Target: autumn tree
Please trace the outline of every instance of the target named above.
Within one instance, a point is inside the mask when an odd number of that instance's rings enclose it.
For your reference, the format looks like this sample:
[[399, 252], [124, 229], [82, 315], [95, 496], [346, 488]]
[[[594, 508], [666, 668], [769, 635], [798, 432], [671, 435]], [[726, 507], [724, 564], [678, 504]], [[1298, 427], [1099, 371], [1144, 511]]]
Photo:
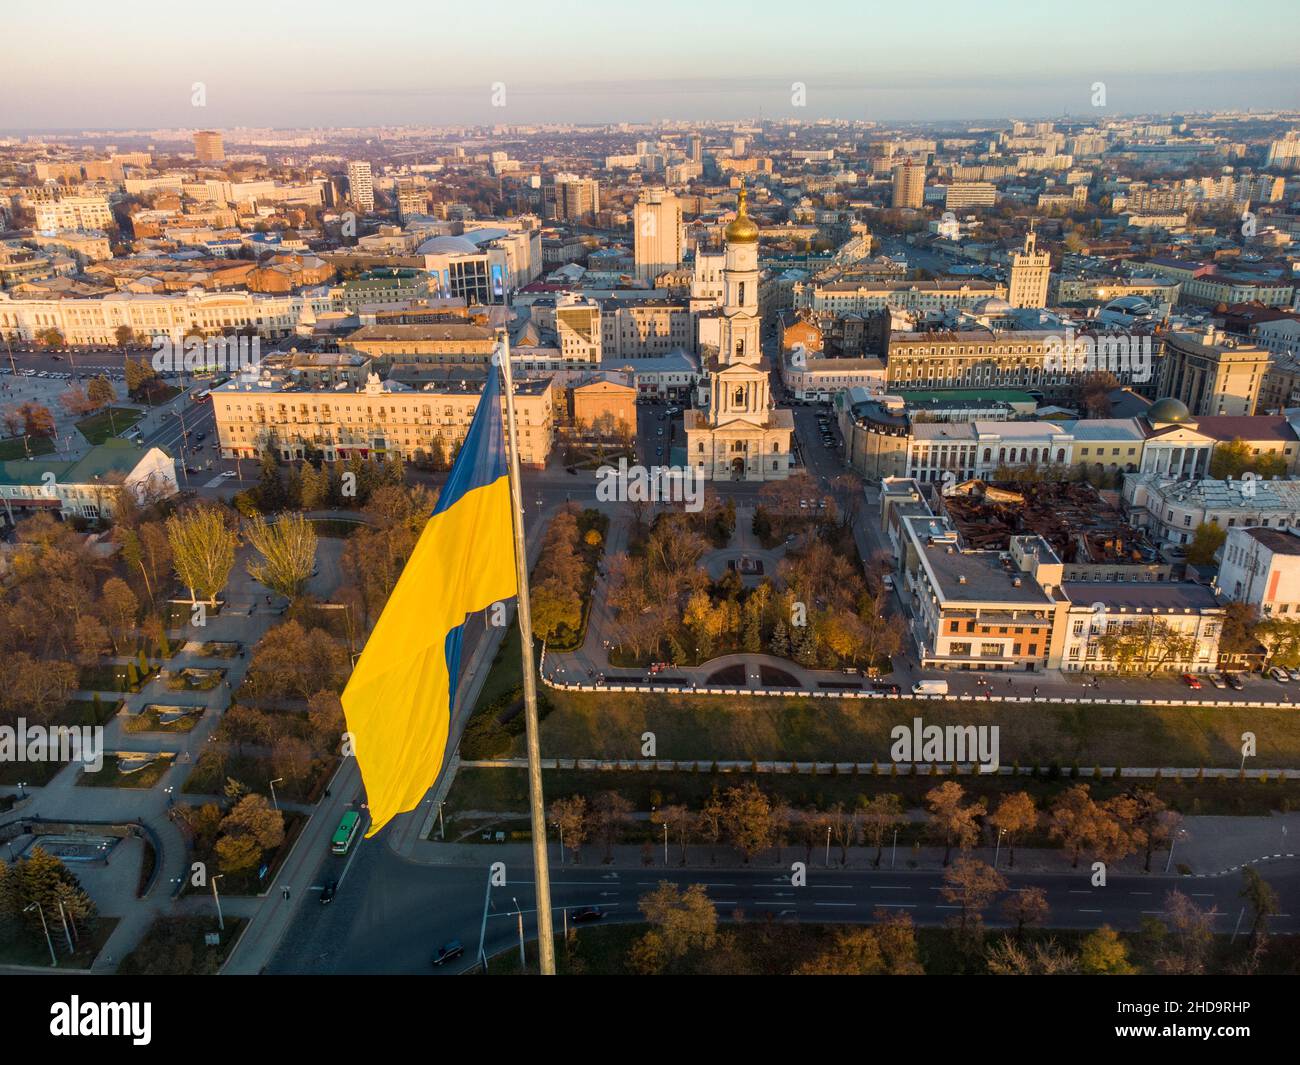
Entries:
[[1103, 925], [1083, 939], [1080, 944], [1079, 967], [1082, 973], [1088, 975], [1132, 975], [1136, 970], [1129, 961], [1127, 946], [1116, 931], [1107, 925]]
[[861, 806], [860, 815], [863, 836], [866, 843], [876, 849], [873, 865], [878, 869], [882, 859], [884, 841], [897, 827], [906, 822], [901, 795], [888, 793], [874, 795]]
[[1059, 945], [1052, 939], [1027, 943], [1020, 943], [1008, 936], [1004, 936], [989, 949], [986, 959], [987, 969], [990, 975], [1071, 975], [1078, 972], [1078, 958]]
[[581, 848], [588, 835], [590, 825], [587, 800], [583, 795], [576, 795], [555, 800], [551, 803], [550, 820], [557, 827], [564, 846], [572, 851], [575, 862], [579, 860]]
[[948, 865], [953, 847], [965, 851], [974, 846], [979, 837], [979, 819], [984, 815], [986, 808], [983, 798], [969, 805], [964, 805], [964, 790], [960, 784], [954, 781], [947, 781], [926, 793], [925, 799], [928, 810], [930, 831], [945, 844], [944, 866]]
[[1168, 933], [1155, 962], [1158, 972], [1175, 975], [1197, 975], [1203, 973], [1213, 943], [1214, 923], [1217, 913], [1215, 909], [1201, 910], [1182, 892], [1175, 889], [1167, 893], [1162, 918]]
[[988, 818], [990, 824], [1001, 836], [1005, 836], [1009, 852], [1009, 867], [1014, 867], [1015, 846], [1017, 839], [1037, 826], [1039, 817], [1035, 803], [1028, 793], [1021, 791], [1001, 798], [996, 808]]
[[292, 600], [301, 594], [311, 576], [316, 560], [317, 536], [314, 526], [302, 514], [284, 513], [271, 525], [260, 515], [253, 515], [245, 532], [248, 540], [260, 557], [249, 561], [247, 568], [250, 575], [276, 593]]
[[1042, 925], [1046, 920], [1049, 912], [1049, 908], [1045, 892], [1039, 887], [1025, 887], [1013, 891], [1003, 902], [1002, 913], [1007, 920], [1014, 924], [1017, 937], [1021, 935], [1026, 925]]
[[982, 920], [982, 915], [994, 898], [1007, 887], [1006, 880], [986, 863], [974, 858], [960, 857], [945, 871], [940, 896], [949, 904], [957, 906], [959, 910], [956, 924], [958, 932], [964, 936], [978, 926]]
[[603, 791], [596, 796], [593, 805], [593, 827], [605, 846], [605, 863], [612, 861], [612, 847], [629, 821], [632, 810], [632, 803], [619, 793], [612, 791]]
[[633, 946], [630, 959], [633, 968], [644, 973], [657, 973], [678, 965], [692, 953], [707, 950], [717, 942], [717, 912], [703, 885], [695, 884], [681, 889], [665, 881], [640, 899], [639, 907], [651, 929]]
[[680, 844], [681, 864], [685, 866], [687, 859], [687, 841], [694, 824], [694, 819], [687, 807], [680, 804], [671, 804], [654, 809], [651, 814], [652, 823], [665, 827], [669, 835], [676, 835]]
[[723, 817], [725, 829], [734, 846], [742, 853], [747, 865], [753, 855], [771, 846], [773, 835], [773, 808], [767, 796], [751, 781], [739, 786], [727, 789]]
[[1267, 934], [1267, 923], [1270, 918], [1280, 913], [1279, 897], [1272, 887], [1253, 866], [1246, 866], [1243, 870], [1243, 887], [1238, 896], [1246, 901], [1251, 914], [1250, 935], [1253, 942], [1261, 942]]
[[189, 589], [191, 602], [197, 602], [199, 596], [215, 607], [217, 594], [224, 588], [234, 564], [236, 536], [221, 508], [210, 504], [200, 504], [167, 519], [166, 527], [176, 573], [181, 582]]

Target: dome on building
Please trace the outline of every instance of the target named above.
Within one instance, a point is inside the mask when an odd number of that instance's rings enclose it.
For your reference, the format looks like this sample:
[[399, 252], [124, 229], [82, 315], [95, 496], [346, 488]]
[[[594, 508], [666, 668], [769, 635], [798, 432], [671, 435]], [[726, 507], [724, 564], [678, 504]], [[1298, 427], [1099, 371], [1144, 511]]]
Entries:
[[724, 236], [727, 243], [755, 243], [758, 239], [758, 227], [748, 215], [746, 210], [747, 192], [743, 184], [739, 192], [737, 217], [725, 228]]
[[975, 308], [976, 312], [984, 314], [995, 313], [1005, 313], [1014, 309], [1011, 303], [1003, 298], [994, 296], [986, 298], [978, 303]]
[[1147, 411], [1145, 416], [1152, 426], [1190, 423], [1193, 417], [1186, 404], [1170, 396], [1156, 401]]
[[431, 238], [420, 245], [417, 250], [417, 254], [422, 255], [451, 254], [475, 254], [479, 249], [473, 242], [462, 236], [443, 235]]

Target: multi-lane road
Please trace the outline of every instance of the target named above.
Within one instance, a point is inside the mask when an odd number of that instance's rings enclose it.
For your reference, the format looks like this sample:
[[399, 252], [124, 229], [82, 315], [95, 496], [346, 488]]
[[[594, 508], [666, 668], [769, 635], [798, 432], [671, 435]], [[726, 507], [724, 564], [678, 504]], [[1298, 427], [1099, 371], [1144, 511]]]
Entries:
[[[381, 973], [462, 972], [475, 966], [481, 936], [489, 958], [517, 943], [517, 915], [522, 909], [526, 935], [535, 935], [535, 906], [531, 864], [524, 848], [482, 845], [483, 857], [478, 865], [429, 866], [401, 860], [379, 839], [364, 842], [331, 905], [305, 904], [267, 972], [279, 973]], [[887, 849], [880, 869], [850, 868], [826, 867], [819, 853], [808, 863], [806, 887], [792, 886], [791, 863], [805, 859], [802, 851], [787, 850], [779, 867], [770, 857], [746, 867], [681, 868], [677, 865], [629, 868], [600, 865], [597, 848], [588, 848], [588, 865], [560, 865], [552, 846], [551, 879], [555, 926], [562, 927], [564, 911], [599, 908], [607, 921], [641, 921], [637, 900], [664, 879], [678, 885], [703, 884], [723, 920], [737, 915], [809, 923], [861, 923], [871, 921], [877, 909], [904, 911], [920, 926], [943, 925], [960, 909], [942, 896], [942, 873], [890, 870]], [[1093, 887], [1086, 862], [1073, 874], [1009, 873], [1005, 851], [1000, 864], [1012, 891], [1037, 886], [1048, 898], [1051, 926], [1090, 929], [1106, 924], [1119, 929], [1136, 929], [1144, 917], [1161, 914], [1167, 892], [1176, 887], [1203, 910], [1216, 910], [1216, 931], [1232, 935], [1243, 912], [1240, 874], [1192, 879], [1162, 875], [1110, 877], [1106, 887]], [[1270, 923], [1274, 932], [1300, 932], [1300, 863], [1285, 861], [1262, 870], [1281, 898], [1281, 914]], [[443, 970], [430, 964], [437, 947], [455, 939], [465, 946], [465, 958]], [[505, 885], [488, 888], [490, 864], [505, 860]], [[343, 860], [329, 858], [321, 876], [337, 875]], [[1004, 924], [995, 902], [985, 917], [995, 927]]]

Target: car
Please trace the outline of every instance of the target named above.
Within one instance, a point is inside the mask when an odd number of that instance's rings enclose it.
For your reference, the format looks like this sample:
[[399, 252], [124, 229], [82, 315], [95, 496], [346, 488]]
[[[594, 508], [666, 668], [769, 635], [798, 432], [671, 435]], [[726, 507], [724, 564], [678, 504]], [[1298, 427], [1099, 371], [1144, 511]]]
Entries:
[[663, 453], [663, 446], [656, 446], [655, 453], [656, 457], [661, 457]]
[[656, 429], [656, 435], [662, 437], [664, 434], [663, 428], [661, 427]]
[[336, 879], [329, 879], [323, 886], [321, 891], [319, 900], [321, 904], [328, 904], [334, 900], [338, 887], [338, 883]]
[[585, 907], [574, 911], [571, 915], [571, 920], [575, 923], [581, 923], [600, 920], [604, 917], [604, 913], [596, 907]]
[[900, 685], [890, 682], [876, 681], [871, 684], [871, 690], [877, 692], [887, 694], [901, 694], [901, 689]]
[[206, 432], [200, 431], [195, 434], [196, 441], [201, 442], [206, 439]]
[[895, 585], [893, 577], [889, 574], [882, 575], [882, 584], [884, 589], [890, 591], [894, 590]]
[[226, 470], [221, 473], [222, 477], [227, 479], [234, 478], [238, 475], [235, 470]]
[[189, 475], [197, 475], [202, 472], [200, 468], [191, 466], [184, 467], [184, 472]]
[[1288, 668], [1287, 670], [1292, 680], [1300, 680], [1300, 669], [1294, 668]]
[[432, 959], [433, 966], [440, 966], [464, 955], [464, 946], [459, 940], [451, 940], [438, 948]]
[[1234, 690], [1241, 691], [1244, 687], [1244, 683], [1239, 673], [1235, 672], [1230, 672], [1222, 674], [1228, 686]]
[[1183, 673], [1181, 678], [1190, 689], [1197, 690], [1202, 689], [1202, 683], [1197, 677], [1189, 673]]
[[1279, 683], [1289, 683], [1290, 677], [1286, 670], [1277, 666], [1271, 666], [1267, 671], [1267, 675]]
[[1216, 672], [1213, 672], [1207, 675], [1210, 682], [1216, 689], [1226, 689], [1228, 683], [1221, 674]]

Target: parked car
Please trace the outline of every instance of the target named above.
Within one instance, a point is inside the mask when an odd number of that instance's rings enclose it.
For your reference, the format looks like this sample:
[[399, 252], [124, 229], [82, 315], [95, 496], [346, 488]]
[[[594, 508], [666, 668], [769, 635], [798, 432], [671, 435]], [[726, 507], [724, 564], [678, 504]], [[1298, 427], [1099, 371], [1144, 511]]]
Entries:
[[871, 683], [871, 690], [877, 692], [896, 695], [901, 693], [901, 688], [898, 684], [889, 682], [878, 681]]
[[1286, 670], [1277, 666], [1272, 666], [1267, 671], [1267, 675], [1279, 683], [1289, 683], [1290, 677]]
[[464, 955], [464, 946], [459, 940], [452, 940], [438, 948], [432, 960], [433, 966], [440, 966]]
[[1227, 683], [1223, 676], [1215, 671], [1207, 675], [1211, 685], [1217, 689], [1226, 689]]
[[1187, 686], [1194, 690], [1198, 690], [1202, 688], [1202, 683], [1197, 677], [1189, 673], [1184, 673], [1181, 678]]
[[1239, 691], [1244, 689], [1244, 681], [1238, 672], [1230, 672], [1223, 675], [1226, 682], [1231, 689]]

